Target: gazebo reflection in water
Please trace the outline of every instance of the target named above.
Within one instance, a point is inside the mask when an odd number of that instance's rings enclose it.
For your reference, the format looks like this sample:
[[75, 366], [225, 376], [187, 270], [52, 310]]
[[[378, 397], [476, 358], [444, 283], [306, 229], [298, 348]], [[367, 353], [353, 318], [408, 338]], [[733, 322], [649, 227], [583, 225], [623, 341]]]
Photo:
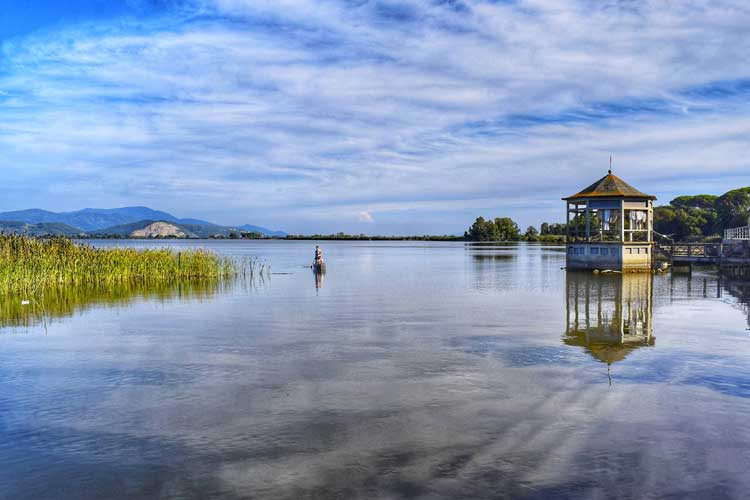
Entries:
[[649, 273], [604, 274], [600, 275], [578, 272], [569, 272], [566, 276], [566, 301], [567, 323], [564, 341], [567, 345], [583, 347], [592, 357], [609, 365], [625, 358], [634, 350], [640, 347], [654, 345], [652, 325], [653, 311], [653, 276]]

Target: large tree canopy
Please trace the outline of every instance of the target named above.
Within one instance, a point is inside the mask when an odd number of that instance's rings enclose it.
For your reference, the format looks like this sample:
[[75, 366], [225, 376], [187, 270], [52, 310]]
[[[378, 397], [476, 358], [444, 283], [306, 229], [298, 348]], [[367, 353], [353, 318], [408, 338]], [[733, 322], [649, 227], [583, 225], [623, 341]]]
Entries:
[[721, 235], [725, 229], [742, 226], [748, 224], [748, 216], [750, 216], [750, 187], [744, 187], [727, 192], [721, 196], [704, 194], [678, 197], [672, 200], [669, 205], [656, 207], [654, 211], [654, 228], [657, 232], [671, 237], [676, 240], [684, 240], [699, 239]]
[[478, 217], [469, 229], [465, 234], [465, 238], [476, 241], [518, 241], [521, 237], [521, 233], [517, 224], [511, 219], [507, 217], [498, 217], [493, 220], [486, 220], [482, 217]]
[[717, 212], [718, 222], [722, 229], [742, 226], [748, 224], [748, 218], [750, 215], [750, 187], [744, 187], [727, 192], [716, 200], [715, 207]]

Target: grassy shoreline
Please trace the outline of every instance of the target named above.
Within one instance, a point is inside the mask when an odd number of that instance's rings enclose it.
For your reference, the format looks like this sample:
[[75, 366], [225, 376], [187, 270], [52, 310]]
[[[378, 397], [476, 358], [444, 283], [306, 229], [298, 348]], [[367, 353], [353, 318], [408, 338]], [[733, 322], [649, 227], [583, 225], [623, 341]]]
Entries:
[[97, 248], [61, 237], [45, 239], [14, 235], [0, 235], [0, 294], [21, 293], [32, 294], [51, 286], [87, 284], [108, 284], [134, 282], [144, 283], [173, 281], [191, 279], [222, 279], [246, 272], [245, 263], [238, 263], [231, 259], [202, 249], [177, 251], [170, 249]]

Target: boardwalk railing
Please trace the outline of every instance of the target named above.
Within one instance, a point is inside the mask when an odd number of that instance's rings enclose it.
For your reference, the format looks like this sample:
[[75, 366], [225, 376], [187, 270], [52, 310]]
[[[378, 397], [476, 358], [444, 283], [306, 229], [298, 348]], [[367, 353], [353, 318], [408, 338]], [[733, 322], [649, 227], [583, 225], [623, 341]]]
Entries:
[[671, 245], [658, 245], [658, 249], [673, 258], [678, 257], [685, 257], [697, 260], [708, 259], [712, 259], [721, 257], [723, 252], [723, 245], [719, 243], [676, 243]]
[[721, 243], [687, 243], [655, 244], [655, 252], [667, 257], [674, 264], [720, 264], [750, 266], [750, 240], [736, 240], [732, 242], [728, 241]]
[[724, 235], [724, 240], [750, 240], [750, 225], [741, 227], [733, 228], [725, 230]]

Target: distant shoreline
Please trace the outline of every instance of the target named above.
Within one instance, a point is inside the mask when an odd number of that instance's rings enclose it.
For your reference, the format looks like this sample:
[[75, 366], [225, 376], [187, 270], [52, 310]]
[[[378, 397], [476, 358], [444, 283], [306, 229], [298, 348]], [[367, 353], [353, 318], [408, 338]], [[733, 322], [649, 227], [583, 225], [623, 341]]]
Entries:
[[314, 235], [306, 236], [296, 235], [284, 237], [240, 238], [218, 237], [195, 238], [173, 237], [154, 237], [142, 238], [136, 237], [92, 235], [73, 237], [77, 240], [115, 240], [138, 241], [206, 241], [210, 240], [246, 241], [422, 241], [445, 242], [461, 242], [481, 244], [512, 243], [524, 242], [529, 243], [552, 244], [560, 244], [565, 242], [565, 236], [556, 236], [551, 237], [543, 236], [535, 240], [500, 240], [478, 241], [461, 236], [347, 236], [325, 235]]

